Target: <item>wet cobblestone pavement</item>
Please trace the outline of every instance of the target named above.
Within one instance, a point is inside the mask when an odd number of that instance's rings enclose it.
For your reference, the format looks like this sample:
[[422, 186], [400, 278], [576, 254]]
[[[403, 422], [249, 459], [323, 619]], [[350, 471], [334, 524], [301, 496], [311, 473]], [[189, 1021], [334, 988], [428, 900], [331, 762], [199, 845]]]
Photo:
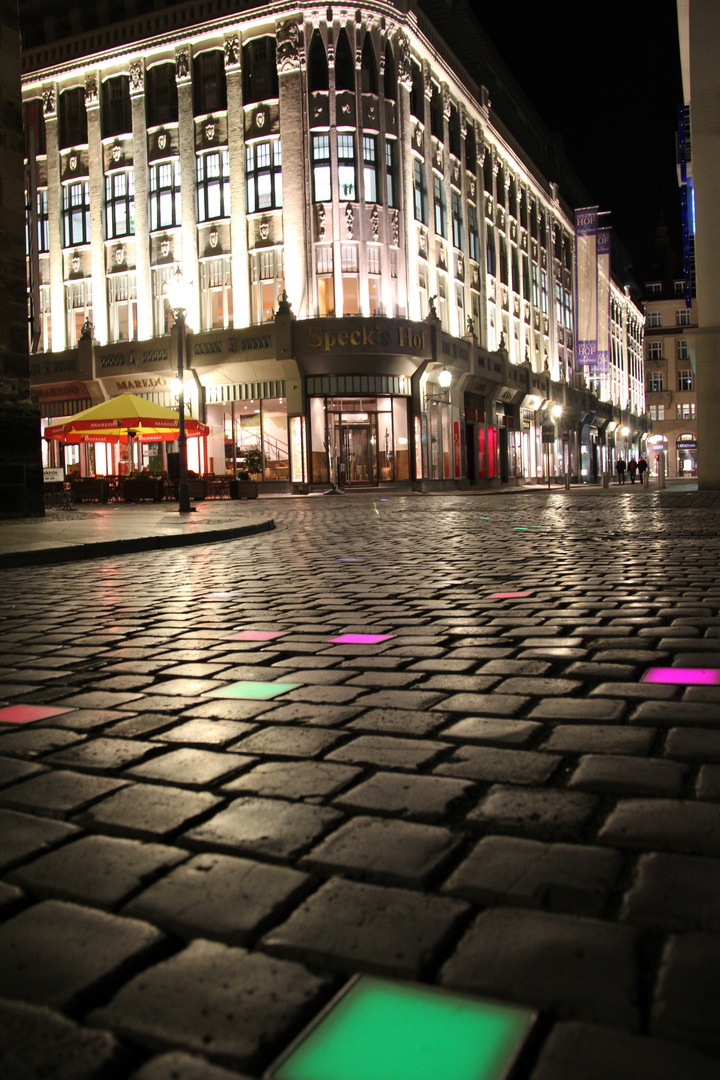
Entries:
[[710, 1080], [720, 1073], [720, 504], [625, 491], [593, 495], [535, 492], [515, 498], [368, 496], [271, 501], [276, 531], [220, 544], [0, 572], [0, 1070], [3, 1076], [117, 1080], [213, 1080], [258, 1076], [350, 975], [369, 971], [528, 1004], [541, 1010], [540, 1038], [522, 1062], [518, 1080]]

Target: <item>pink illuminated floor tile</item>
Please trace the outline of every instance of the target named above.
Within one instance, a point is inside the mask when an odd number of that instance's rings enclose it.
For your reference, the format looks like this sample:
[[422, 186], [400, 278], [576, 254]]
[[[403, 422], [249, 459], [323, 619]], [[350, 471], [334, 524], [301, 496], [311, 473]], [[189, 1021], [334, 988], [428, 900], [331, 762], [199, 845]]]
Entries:
[[0, 708], [0, 723], [16, 723], [20, 724], [33, 722], [69, 712], [71, 709], [44, 706], [24, 705], [14, 705]]
[[655, 667], [649, 669], [643, 676], [641, 682], [652, 683], [686, 685], [720, 685], [720, 670], [715, 669], [670, 667]]
[[255, 631], [249, 630], [230, 635], [229, 640], [248, 641], [257, 641], [259, 642], [272, 640], [285, 635], [287, 631]]
[[346, 634], [326, 640], [331, 643], [342, 644], [376, 644], [394, 638], [395, 634]]
[[501, 592], [490, 594], [489, 598], [492, 599], [521, 598], [531, 596], [531, 591], [517, 591], [515, 592]]
[[204, 595], [203, 599], [221, 599], [230, 598], [239, 595], [239, 592], [235, 591], [230, 591], [228, 592], [212, 592]]

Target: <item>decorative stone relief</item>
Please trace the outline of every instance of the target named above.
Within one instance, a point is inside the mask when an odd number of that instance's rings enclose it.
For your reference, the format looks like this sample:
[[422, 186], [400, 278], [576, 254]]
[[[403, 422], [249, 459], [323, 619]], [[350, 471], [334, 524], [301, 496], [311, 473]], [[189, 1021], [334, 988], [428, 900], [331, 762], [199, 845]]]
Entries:
[[465, 138], [467, 134], [468, 127], [466, 114], [465, 110], [465, 106], [461, 103], [459, 106], [459, 114], [460, 132], [462, 137]]
[[408, 92], [412, 87], [412, 76], [409, 41], [403, 36], [398, 36], [398, 81]]
[[327, 46], [327, 58], [329, 67], [334, 67], [335, 59], [335, 45], [329, 36]]
[[348, 117], [351, 115], [351, 107], [349, 101], [343, 101], [340, 108], [340, 111], [343, 116]]
[[217, 227], [213, 226], [209, 233], [209, 241], [211, 248], [215, 249], [218, 244], [219, 236]]
[[129, 71], [130, 77], [130, 94], [136, 94], [144, 92], [144, 71], [142, 61], [134, 61], [130, 63]]
[[378, 241], [379, 237], [379, 212], [378, 205], [374, 204], [370, 214], [370, 221], [373, 241]]
[[451, 113], [451, 106], [452, 102], [448, 85], [443, 83], [442, 87], [443, 109], [443, 114], [446, 120], [449, 120]]
[[472, 271], [472, 282], [474, 286], [479, 286], [479, 267], [476, 265], [474, 265]]
[[84, 94], [86, 107], [91, 107], [97, 105], [99, 102], [99, 98], [97, 80], [96, 76], [93, 74], [86, 76], [85, 82], [85, 92]]
[[231, 34], [224, 37], [224, 64], [226, 69], [238, 67], [240, 63], [240, 42], [237, 34]]
[[80, 258], [78, 254], [73, 254], [71, 261], [72, 271], [75, 273], [77, 273], [80, 267]]
[[351, 203], [347, 203], [345, 211], [346, 230], [348, 239], [354, 239], [354, 210]]
[[469, 198], [474, 199], [476, 191], [476, 182], [474, 178], [469, 178], [468, 183], [468, 192]]
[[263, 218], [259, 226], [259, 230], [260, 238], [264, 241], [268, 240], [269, 232], [269, 223], [267, 219]]
[[300, 64], [300, 31], [297, 21], [290, 19], [276, 26], [276, 55], [277, 69], [279, 73], [290, 71], [299, 70]]
[[459, 162], [455, 161], [453, 164], [453, 179], [458, 187], [460, 180], [460, 167]]
[[182, 82], [190, 79], [190, 51], [188, 46], [182, 46], [176, 49], [175, 57], [176, 61], [176, 82]]
[[163, 258], [165, 258], [169, 255], [170, 249], [170, 242], [168, 238], [163, 238], [160, 242], [160, 253]]
[[118, 265], [122, 265], [125, 259], [125, 253], [123, 245], [118, 245], [115, 250], [115, 261]]
[[392, 240], [393, 246], [399, 246], [399, 214], [398, 210], [393, 210], [391, 217]]
[[158, 134], [157, 141], [158, 148], [161, 150], [165, 150], [167, 143], [167, 135], [164, 131]]
[[385, 72], [385, 43], [384, 39], [381, 39], [380, 54], [379, 53], [378, 64], [379, 76], [382, 78]]
[[444, 172], [444, 162], [443, 149], [439, 145], [435, 147], [435, 162], [436, 166], [440, 171]]
[[116, 142], [113, 146], [111, 150], [111, 157], [113, 162], [115, 163], [119, 162], [122, 152], [122, 148], [120, 144]]
[[429, 101], [432, 97], [433, 93], [432, 72], [429, 63], [426, 59], [423, 63], [423, 73], [424, 95]]
[[418, 247], [420, 255], [427, 259], [427, 233], [422, 227], [419, 231], [418, 242]]
[[476, 146], [478, 162], [481, 167], [483, 166], [486, 153], [486, 145], [484, 139], [484, 134], [482, 126], [476, 122], [475, 127]]
[[456, 276], [461, 280], [464, 280], [464, 261], [462, 255], [458, 255], [457, 260], [457, 272]]
[[264, 128], [268, 115], [265, 109], [258, 109], [255, 114], [255, 123], [258, 129]]
[[56, 109], [55, 88], [47, 88], [42, 91], [43, 113], [46, 117], [51, 117], [56, 115]]
[[376, 118], [377, 112], [375, 104], [372, 103], [368, 105], [367, 114], [369, 120], [374, 121]]
[[423, 135], [422, 126], [418, 123], [415, 128], [414, 135], [415, 142], [418, 148], [422, 147]]
[[319, 204], [317, 210], [317, 219], [318, 239], [322, 241], [325, 239], [326, 225], [326, 211], [323, 204]]
[[205, 126], [205, 132], [206, 140], [209, 142], [213, 141], [215, 134], [215, 125], [214, 121], [208, 121]]
[[359, 46], [357, 46], [355, 52], [355, 66], [357, 70], [360, 70], [362, 65], [362, 48]]

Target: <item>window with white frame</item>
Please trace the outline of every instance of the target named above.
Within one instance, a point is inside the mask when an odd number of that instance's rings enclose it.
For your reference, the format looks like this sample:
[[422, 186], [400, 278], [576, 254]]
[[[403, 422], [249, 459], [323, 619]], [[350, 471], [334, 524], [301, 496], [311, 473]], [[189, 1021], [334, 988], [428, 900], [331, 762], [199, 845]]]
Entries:
[[478, 229], [477, 212], [476, 207], [472, 204], [468, 203], [468, 252], [469, 258], [477, 262], [479, 259], [479, 244]]
[[332, 198], [331, 185], [331, 172], [330, 157], [329, 134], [312, 135], [313, 198], [315, 202], [330, 202]]
[[70, 247], [90, 243], [90, 187], [88, 181], [81, 181], [63, 186], [63, 247]]
[[652, 370], [654, 371], [648, 371], [647, 377], [648, 381], [648, 392], [655, 392], [662, 391], [664, 387], [663, 384], [663, 371]]
[[646, 283], [646, 292], [648, 296], [660, 296], [662, 292], [662, 284], [659, 282]]
[[548, 280], [546, 271], [541, 271], [541, 304], [543, 314], [548, 314]]
[[424, 318], [428, 311], [427, 271], [425, 263], [419, 261], [417, 269], [417, 278], [421, 318]]
[[362, 141], [363, 151], [363, 181], [365, 202], [371, 204], [381, 201], [379, 197], [377, 142], [377, 137], [373, 135], [363, 135]]
[[455, 287], [456, 293], [457, 323], [459, 336], [464, 336], [466, 331], [465, 316], [464, 290], [462, 285], [456, 283]]
[[105, 235], [107, 239], [135, 234], [134, 177], [133, 170], [114, 172], [105, 176]]
[[534, 307], [539, 308], [540, 304], [539, 275], [539, 269], [536, 263], [533, 263], [531, 272], [532, 282], [532, 301]]
[[684, 279], [679, 279], [674, 281], [674, 294], [677, 296], [683, 296], [685, 292], [685, 283]]
[[232, 286], [231, 259], [225, 256], [200, 261], [200, 286], [201, 330], [222, 329], [232, 326]]
[[397, 150], [397, 146], [395, 140], [387, 138], [385, 145], [386, 185], [386, 193], [387, 205], [392, 208], [397, 208], [399, 204], [398, 185]]
[[196, 164], [197, 220], [202, 222], [230, 216], [230, 190], [229, 153], [226, 149], [197, 155]]
[[135, 273], [109, 275], [107, 280], [109, 327], [109, 341], [137, 340], [137, 302], [136, 279]]
[[318, 295], [318, 315], [323, 316], [333, 316], [335, 312], [334, 287], [334, 269], [333, 248], [329, 245], [322, 245], [315, 248]]
[[473, 329], [476, 337], [479, 338], [480, 334], [480, 294], [473, 290], [472, 289], [470, 294], [471, 300], [471, 306]]
[[464, 225], [463, 221], [461, 196], [457, 191], [453, 190], [451, 194], [452, 225], [453, 235], [453, 244], [455, 248], [464, 251]]
[[355, 147], [354, 135], [350, 133], [339, 133], [337, 137], [338, 169], [338, 194], [341, 201], [355, 201], [357, 197]]
[[39, 324], [40, 330], [40, 339], [38, 343], [38, 351], [46, 352], [51, 350], [51, 320], [50, 289], [50, 285], [41, 285], [39, 290], [40, 296]]
[[174, 318], [167, 299], [165, 289], [166, 283], [175, 276], [179, 268], [176, 264], [152, 269], [152, 283], [155, 324], [155, 332], [157, 336], [163, 336], [169, 333], [174, 323]]
[[282, 169], [281, 144], [278, 139], [269, 141], [250, 144], [246, 146], [246, 177], [247, 213], [279, 208], [283, 206]]
[[433, 174], [434, 204], [434, 223], [435, 233], [443, 237], [447, 237], [447, 217], [444, 184], [442, 178], [437, 175]]
[[284, 271], [284, 257], [282, 248], [261, 251], [251, 256], [252, 295], [252, 318], [254, 325], [274, 320], [278, 304], [285, 286]]
[[38, 252], [49, 252], [49, 229], [48, 206], [48, 192], [47, 188], [37, 189], [36, 209], [37, 215], [37, 240]]
[[449, 321], [448, 304], [447, 300], [448, 296], [448, 290], [447, 279], [444, 274], [438, 273], [437, 278], [437, 310], [443, 330], [449, 333]]
[[87, 319], [92, 324], [92, 284], [90, 279], [66, 282], [65, 287], [67, 318], [67, 339], [69, 348], [75, 348], [80, 337], [83, 326]]
[[555, 294], [556, 316], [557, 326], [563, 326], [563, 292], [561, 283], [555, 280]]
[[676, 358], [679, 360], [685, 360], [689, 359], [689, 352], [688, 343], [685, 339], [676, 340]]
[[696, 407], [695, 403], [678, 403], [676, 407], [676, 415], [677, 419], [696, 419]]
[[654, 328], [658, 328], [662, 326], [661, 317], [661, 311], [654, 311], [652, 312], [648, 312], [646, 318], [646, 328], [650, 329]]
[[663, 360], [663, 343], [660, 341], [652, 341], [648, 343], [648, 360]]
[[414, 216], [416, 220], [420, 221], [424, 224], [428, 224], [428, 201], [427, 188], [424, 163], [415, 157], [414, 161], [413, 186]]
[[381, 271], [380, 252], [380, 247], [375, 245], [369, 245], [366, 249], [368, 280], [368, 288], [369, 310], [369, 315], [378, 315], [382, 314], [381, 305], [381, 280], [380, 275]]
[[651, 421], [657, 421], [657, 405], [649, 405], [649, 416]]
[[343, 289], [343, 315], [358, 315], [360, 311], [359, 302], [358, 250], [356, 245], [341, 245], [341, 265]]
[[678, 378], [678, 391], [689, 391], [693, 389], [693, 373], [691, 369], [682, 369], [677, 372]]
[[573, 328], [573, 305], [572, 294], [569, 289], [564, 289], [564, 321], [566, 329], [572, 332]]
[[683, 326], [690, 325], [690, 317], [691, 313], [688, 308], [683, 308], [676, 311], [676, 325]]
[[658, 421], [665, 421], [665, 405], [657, 405], [657, 417]]
[[180, 226], [181, 222], [181, 203], [180, 164], [178, 158], [171, 161], [150, 165], [149, 173], [150, 231]]

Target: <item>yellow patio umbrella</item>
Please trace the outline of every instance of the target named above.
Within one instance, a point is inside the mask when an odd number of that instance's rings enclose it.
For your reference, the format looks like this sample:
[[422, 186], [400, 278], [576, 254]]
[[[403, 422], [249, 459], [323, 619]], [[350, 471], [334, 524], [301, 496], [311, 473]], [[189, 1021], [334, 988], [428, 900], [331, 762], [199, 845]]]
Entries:
[[[177, 410], [160, 405], [136, 395], [125, 393], [74, 415], [66, 422], [45, 427], [44, 438], [72, 444], [87, 442], [127, 442], [128, 436], [142, 442], [171, 441], [178, 437], [179, 419]], [[185, 421], [186, 433], [191, 436], [206, 436], [210, 432], [208, 426], [195, 419], [187, 417]]]

